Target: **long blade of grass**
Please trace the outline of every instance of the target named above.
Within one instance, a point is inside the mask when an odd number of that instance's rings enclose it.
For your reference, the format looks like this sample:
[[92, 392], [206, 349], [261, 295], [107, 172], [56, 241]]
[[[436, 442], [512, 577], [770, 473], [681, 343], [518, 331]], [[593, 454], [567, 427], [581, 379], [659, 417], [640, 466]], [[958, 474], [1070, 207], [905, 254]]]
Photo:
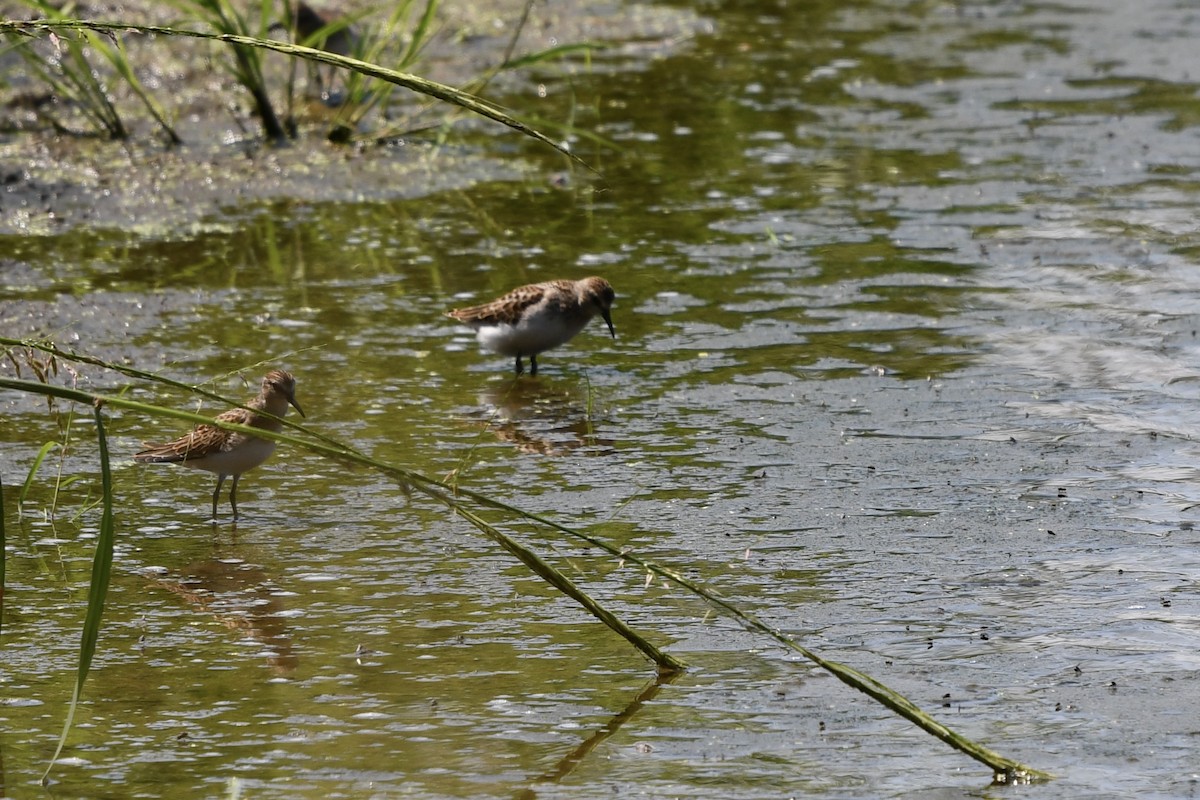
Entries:
[[526, 520], [533, 521], [594, 546], [673, 582], [737, 619], [749, 628], [764, 634], [798, 653], [955, 749], [991, 768], [996, 779], [1005, 782], [1050, 780], [1052, 776], [997, 753], [959, 734], [936, 720], [907, 698], [858, 670], [824, 658], [711, 590], [673, 570], [538, 514], [532, 513], [479, 493], [429, 478], [418, 473], [378, 461], [347, 445], [330, 445], [303, 439], [284, 433], [275, 433], [212, 420], [196, 414], [152, 406], [118, 397], [103, 397], [68, 388], [0, 377], [0, 387], [50, 395], [84, 402], [105, 403], [150, 414], [215, 424], [224, 429], [241, 431], [374, 469], [459, 511], [464, 508], [458, 499], [464, 497], [487, 507], [509, 513]]
[[2, 476], [0, 476], [0, 631], [2, 631], [4, 613], [4, 608], [6, 565], [6, 552], [5, 511], [3, 491], [3, 483]]
[[505, 61], [501, 67], [507, 70], [520, 68], [551, 60], [573, 52], [592, 52], [605, 49], [605, 46], [597, 43], [582, 42], [560, 45], [530, 53], [514, 59]]
[[520, 17], [517, 23], [514, 27], [512, 35], [506, 48], [502, 60], [502, 64], [507, 63], [515, 50], [517, 43], [524, 28], [527, 22], [535, 0], [526, 0]]
[[56, 447], [60, 446], [59, 442], [49, 441], [42, 445], [29, 469], [24, 483], [21, 490], [18, 495], [18, 510], [24, 503], [27, 495], [39, 470], [41, 465], [49, 453]]
[[[523, 510], [482, 494], [456, 486], [456, 493], [488, 507], [515, 514], [587, 543], [678, 585], [738, 620], [748, 628], [764, 634], [816, 664], [850, 686], [864, 693], [936, 738], [991, 768], [996, 776], [1006, 782], [1033, 780], [1049, 780], [1052, 776], [997, 753], [961, 735], [939, 722], [906, 697], [860, 671], [846, 665], [826, 659], [781, 631], [763, 622], [754, 615], [742, 610], [718, 593], [684, 576], [675, 570], [639, 556], [634, 552], [616, 547], [598, 538], [538, 514]], [[407, 477], [415, 490], [423, 490], [422, 482], [428, 481], [439, 489], [445, 484], [408, 472]]]
[[[154, 373], [119, 364], [110, 363], [88, 355], [62, 349], [48, 342], [30, 339], [16, 339], [0, 336], [0, 346], [26, 348], [43, 352], [56, 357], [92, 365], [138, 379], [160, 383], [164, 385], [183, 390], [229, 407], [248, 408], [239, 401], [228, 398], [204, 388], [179, 381]], [[340, 442], [316, 432], [308, 430], [289, 419], [280, 419], [285, 427], [301, 430], [333, 446], [340, 446]], [[271, 415], [259, 408], [256, 413]]]
[[531, 550], [500, 531], [477, 514], [443, 495], [440, 499], [487, 536], [498, 543], [535, 573], [581, 605], [590, 613], [628, 641], [657, 665], [659, 674], [670, 674], [682, 671], [687, 667], [684, 662], [664, 652], [631, 629], [626, 624], [583, 591], [573, 582]]
[[88, 594], [88, 603], [82, 633], [76, 680], [63, 730], [54, 753], [42, 778], [43, 785], [47, 782], [48, 776], [64, 747], [69, 734], [95, 652], [106, 598], [111, 576], [115, 530], [113, 511], [113, 495], [112, 478], [105, 426], [101, 402], [93, 405], [101, 474], [103, 507], [99, 535], [97, 539]]
[[424, 47], [430, 39], [431, 29], [436, 17], [436, 13], [439, 5], [439, 0], [427, 0], [421, 17], [411, 34], [409, 44], [401, 58], [400, 63], [401, 68], [406, 67], [415, 62]]
[[30, 36], [40, 31], [83, 29], [115, 32], [133, 32], [215, 40], [238, 46], [270, 50], [287, 55], [351, 70], [401, 86], [414, 92], [438, 99], [497, 122], [551, 147], [587, 169], [596, 172], [592, 167], [566, 147], [505, 112], [499, 107], [471, 94], [440, 83], [349, 57], [290, 43], [235, 34], [205, 32], [159, 26], [74, 20], [41, 19], [32, 21], [0, 20], [0, 33], [8, 31]]
[[687, 667], [684, 662], [662, 651], [631, 629], [622, 621], [581, 590], [563, 574], [551, 567], [532, 551], [508, 537], [478, 515], [452, 499], [443, 495], [440, 499], [480, 530], [494, 539], [535, 572], [561, 591], [574, 599], [606, 625], [633, 644], [639, 650], [658, 665], [658, 670], [661, 676], [682, 671]]

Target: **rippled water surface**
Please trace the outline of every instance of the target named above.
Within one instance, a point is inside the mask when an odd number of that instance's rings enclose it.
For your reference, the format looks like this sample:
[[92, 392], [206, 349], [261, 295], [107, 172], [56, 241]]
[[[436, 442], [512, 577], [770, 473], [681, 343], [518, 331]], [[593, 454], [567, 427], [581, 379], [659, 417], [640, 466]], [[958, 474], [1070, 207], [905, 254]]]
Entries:
[[[1020, 793], [1042, 798], [1191, 797], [1198, 791], [1200, 508], [1200, 278], [1196, 213], [1200, 15], [1183, 3], [703, 3], [676, 42], [631, 42], [546, 72], [505, 104], [596, 132], [613, 146], [576, 141], [602, 180], [504, 134], [481, 140], [510, 177], [427, 192], [410, 185], [355, 201], [311, 199], [232, 204], [163, 233], [69, 225], [58, 235], [20, 233], [24, 212], [2, 204], [0, 331], [48, 337], [71, 348], [247, 398], [266, 363], [294, 370], [309, 427], [391, 463], [500, 498], [679, 568], [817, 651], [878, 677], [963, 734], [1059, 778]], [[989, 772], [788, 652], [634, 568], [518, 521], [504, 528], [545, 555], [640, 631], [690, 663], [690, 671], [661, 685], [636, 652], [458, 518], [376, 474], [289, 447], [241, 482], [242, 521], [209, 524], [210, 475], [129, 461], [140, 442], [179, 435], [183, 424], [112, 410], [119, 552], [98, 657], [52, 790], [56, 797], [996, 797]], [[0, 423], [8, 559], [0, 668], [0, 794], [37, 798], [70, 693], [99, 509], [89, 411], [6, 393]], [[602, 273], [617, 289], [614, 342], [598, 322], [521, 380], [440, 312], [531, 281]], [[419, 144], [361, 159], [428, 159], [431, 186], [446, 186], [447, 157]], [[17, 494], [43, 442], [71, 441], [44, 463], [17, 520]], [[121, 392], [128, 379], [83, 365], [78, 384], [101, 393]], [[195, 408], [195, 401], [137, 381], [128, 397]]]

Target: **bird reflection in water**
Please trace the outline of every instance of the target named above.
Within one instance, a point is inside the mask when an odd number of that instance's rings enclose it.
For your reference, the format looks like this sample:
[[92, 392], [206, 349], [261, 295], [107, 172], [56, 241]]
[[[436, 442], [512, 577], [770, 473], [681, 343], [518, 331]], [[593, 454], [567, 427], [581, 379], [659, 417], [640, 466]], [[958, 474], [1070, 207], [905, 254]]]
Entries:
[[573, 387], [569, 389], [558, 387], [552, 382], [503, 381], [488, 389], [480, 398], [484, 427], [501, 441], [512, 445], [521, 452], [551, 456], [562, 456], [578, 452], [588, 455], [603, 455], [613, 452], [615, 440], [597, 436], [590, 404]]
[[194, 562], [173, 573], [150, 577], [154, 584], [182, 598], [197, 610], [208, 614], [228, 628], [242, 632], [263, 645], [268, 664], [275, 674], [288, 674], [295, 670], [299, 662], [283, 617], [284, 608], [281, 595], [262, 568], [238, 558], [215, 558]]

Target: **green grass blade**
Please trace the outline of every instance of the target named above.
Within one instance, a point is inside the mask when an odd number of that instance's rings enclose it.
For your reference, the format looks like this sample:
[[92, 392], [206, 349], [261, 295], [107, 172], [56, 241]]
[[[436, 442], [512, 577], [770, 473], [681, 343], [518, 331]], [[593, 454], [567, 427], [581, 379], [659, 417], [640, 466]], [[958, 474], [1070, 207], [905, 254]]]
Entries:
[[[48, 342], [30, 339], [16, 339], [0, 336], [0, 345], [8, 347], [19, 347], [43, 352], [55, 357], [92, 365], [134, 378], [155, 382], [191, 393], [226, 406], [246, 408], [240, 401], [224, 397], [217, 393], [154, 373], [119, 364], [112, 364], [91, 356], [61, 349]], [[306, 430], [297, 423], [287, 419], [282, 419], [284, 426], [299, 430], [303, 430], [310, 435], [335, 447], [342, 446], [336, 440], [313, 431]], [[190, 421], [210, 422], [210, 420], [194, 415], [181, 417]], [[48, 393], [52, 396], [57, 396], [67, 399], [74, 396], [60, 395]], [[159, 408], [155, 406], [147, 406], [142, 410]], [[265, 366], [264, 362], [253, 366]], [[260, 409], [257, 413], [266, 413]]]
[[[458, 487], [456, 493], [488, 507], [513, 513], [601, 549], [618, 558], [635, 564], [660, 577], [667, 579], [708, 602], [712, 606], [735, 618], [748, 628], [764, 634], [820, 666], [848, 685], [866, 694], [936, 738], [991, 768], [995, 776], [1003, 776], [1006, 782], [1022, 780], [1049, 780], [1052, 776], [997, 753], [959, 734], [936, 720], [907, 698], [867, 675], [851, 667], [825, 659], [815, 652], [801, 645], [791, 637], [739, 608], [716, 592], [705, 587], [674, 570], [639, 556], [634, 552], [616, 547], [600, 539], [540, 515], [522, 510], [482, 494]], [[409, 472], [414, 489], [421, 490], [423, 480], [440, 487], [441, 483]]]
[[507, 45], [502, 59], [501, 64], [507, 63], [514, 51], [527, 22], [535, 0], [526, 0], [520, 16], [514, 28]]
[[3, 491], [3, 483], [2, 476], [0, 476], [0, 631], [2, 631], [4, 612], [4, 608], [6, 565], [6, 544], [5, 521], [5, 511]]
[[39, 450], [28, 472], [23, 486], [18, 496], [18, 511], [24, 503], [27, 495], [39, 470], [41, 465], [49, 453], [56, 447], [60, 446], [58, 442], [52, 441], [47, 441]]
[[101, 403], [94, 403], [94, 410], [102, 483], [103, 505], [100, 530], [96, 543], [88, 595], [88, 604], [82, 632], [76, 680], [63, 730], [54, 753], [42, 778], [43, 785], [47, 782], [48, 776], [64, 747], [72, 725], [82, 692], [96, 649], [104, 607], [111, 576], [115, 533], [114, 529], [112, 475]]
[[479, 530], [498, 543], [536, 574], [584, 607], [587, 611], [625, 639], [657, 665], [659, 674], [670, 674], [683, 671], [687, 667], [684, 662], [666, 653], [635, 632], [621, 620], [582, 590], [572, 581], [531, 550], [500, 531], [464, 506], [443, 495], [439, 498]]
[[560, 45], [524, 55], [520, 57], [507, 61], [502, 65], [504, 69], [509, 70], [533, 65], [554, 59], [573, 52], [590, 52], [605, 49], [603, 45], [584, 42]]
[[415, 62], [424, 48], [431, 38], [433, 24], [436, 18], [436, 14], [439, 4], [439, 0], [427, 0], [423, 13], [412, 33], [408, 46], [401, 58], [400, 63], [401, 68], [406, 68]]

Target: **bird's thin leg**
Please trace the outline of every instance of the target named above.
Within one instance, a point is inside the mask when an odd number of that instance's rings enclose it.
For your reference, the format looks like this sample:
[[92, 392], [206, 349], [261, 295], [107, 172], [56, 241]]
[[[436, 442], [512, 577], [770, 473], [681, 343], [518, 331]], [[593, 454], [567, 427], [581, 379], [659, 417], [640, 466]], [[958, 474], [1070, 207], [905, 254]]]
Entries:
[[531, 375], [536, 376], [538, 369], [538, 367], [536, 359], [536, 355], [530, 356], [531, 368]]
[[522, 356], [519, 354], [517, 354], [515, 362], [515, 370], [517, 375], [521, 375], [524, 371], [524, 366], [522, 360]]
[[233, 518], [236, 522], [238, 518], [238, 514], [236, 500], [236, 493], [238, 482], [240, 478], [240, 474], [235, 474], [233, 477], [230, 496], [230, 500], [233, 513]]
[[[215, 521], [217, 517], [217, 510], [219, 497], [222, 485], [226, 477], [224, 474], [218, 474], [217, 484], [213, 494], [212, 517]], [[236, 483], [236, 476], [235, 478], [235, 485]]]

